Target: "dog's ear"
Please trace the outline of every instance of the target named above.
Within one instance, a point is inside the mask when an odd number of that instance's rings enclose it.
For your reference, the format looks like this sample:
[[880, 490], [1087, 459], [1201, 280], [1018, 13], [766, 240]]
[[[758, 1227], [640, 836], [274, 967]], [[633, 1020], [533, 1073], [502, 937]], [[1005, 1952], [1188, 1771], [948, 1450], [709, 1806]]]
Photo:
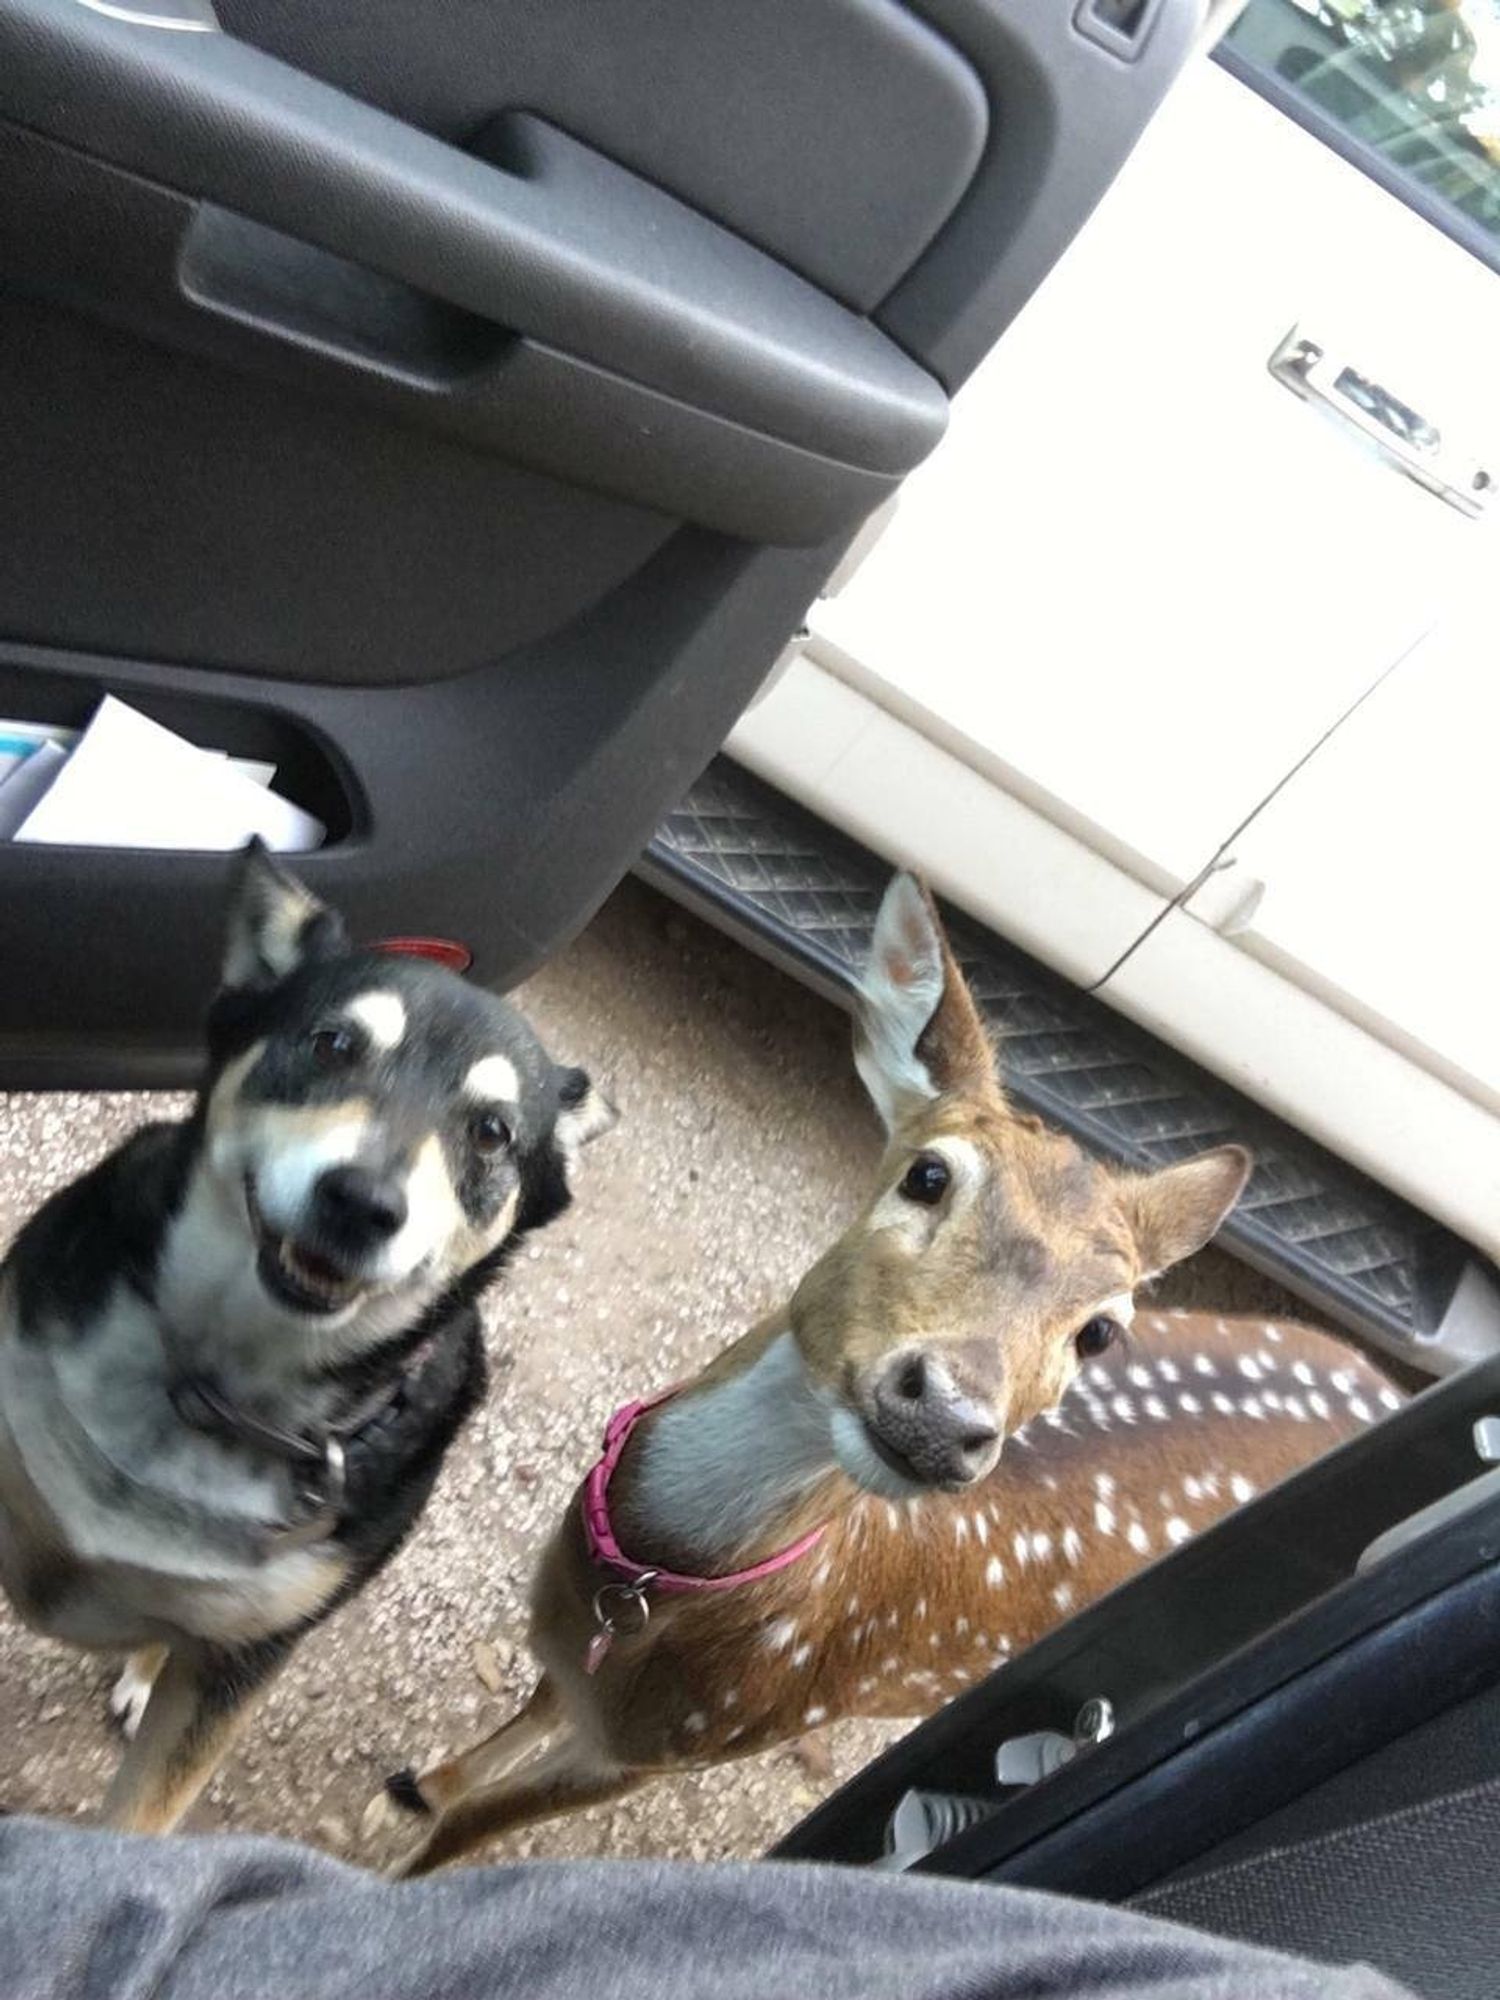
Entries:
[[615, 1126], [619, 1115], [611, 1101], [598, 1090], [587, 1073], [581, 1068], [560, 1066], [554, 1071], [559, 1107], [555, 1128], [555, 1136], [570, 1175], [580, 1149]]
[[221, 979], [225, 990], [254, 991], [273, 986], [304, 962], [335, 957], [348, 948], [342, 920], [291, 874], [281, 869], [258, 839], [246, 850], [239, 879], [231, 898]]

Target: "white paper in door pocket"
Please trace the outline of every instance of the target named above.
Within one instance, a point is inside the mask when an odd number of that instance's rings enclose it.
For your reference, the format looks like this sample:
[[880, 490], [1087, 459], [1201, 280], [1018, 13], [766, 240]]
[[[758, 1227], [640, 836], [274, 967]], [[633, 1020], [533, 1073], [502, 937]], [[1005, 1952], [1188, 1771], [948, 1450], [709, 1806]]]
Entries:
[[258, 834], [274, 851], [304, 852], [320, 845], [326, 829], [314, 817], [251, 779], [225, 757], [206, 752], [112, 697], [107, 696], [44, 796], [13, 835], [17, 842], [145, 849], [233, 851]]

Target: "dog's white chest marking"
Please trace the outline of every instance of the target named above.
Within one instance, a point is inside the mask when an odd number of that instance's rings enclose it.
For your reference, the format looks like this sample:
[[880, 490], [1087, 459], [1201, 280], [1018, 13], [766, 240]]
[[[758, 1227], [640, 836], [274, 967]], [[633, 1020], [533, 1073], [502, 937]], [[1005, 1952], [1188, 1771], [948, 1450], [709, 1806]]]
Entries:
[[35, 1491], [63, 1532], [75, 1563], [108, 1567], [114, 1591], [138, 1596], [141, 1614], [227, 1641], [281, 1629], [320, 1607], [342, 1575], [343, 1560], [318, 1547], [278, 1551], [269, 1536], [289, 1505], [286, 1476], [280, 1467], [188, 1428], [178, 1419], [167, 1394], [167, 1368], [152, 1308], [122, 1285], [83, 1337], [59, 1327], [53, 1339], [22, 1342], [12, 1324], [0, 1325], [0, 1399], [14, 1452]]

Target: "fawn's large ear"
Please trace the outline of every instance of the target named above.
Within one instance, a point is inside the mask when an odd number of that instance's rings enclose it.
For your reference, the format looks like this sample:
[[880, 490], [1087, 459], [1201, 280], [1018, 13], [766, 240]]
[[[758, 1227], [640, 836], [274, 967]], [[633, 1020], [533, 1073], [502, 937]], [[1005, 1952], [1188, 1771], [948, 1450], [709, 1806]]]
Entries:
[[258, 839], [247, 848], [238, 882], [231, 897], [221, 978], [225, 990], [252, 991], [271, 987], [301, 964], [338, 955], [348, 948], [342, 920], [297, 879], [277, 866]]
[[949, 946], [932, 899], [915, 877], [905, 873], [895, 876], [882, 900], [856, 1002], [855, 1065], [888, 1131], [913, 1111], [944, 1094], [992, 1094], [999, 1090], [994, 1057], [984, 1026]]
[[1227, 1145], [1124, 1183], [1122, 1197], [1125, 1213], [1134, 1235], [1143, 1276], [1153, 1276], [1202, 1248], [1210, 1240], [1241, 1195], [1253, 1168], [1253, 1155], [1238, 1145]]

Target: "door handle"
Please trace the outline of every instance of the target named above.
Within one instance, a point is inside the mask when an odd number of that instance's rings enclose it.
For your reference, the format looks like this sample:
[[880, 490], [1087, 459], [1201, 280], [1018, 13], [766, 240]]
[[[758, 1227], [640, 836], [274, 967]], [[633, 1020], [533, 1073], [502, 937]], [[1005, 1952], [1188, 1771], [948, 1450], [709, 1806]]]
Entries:
[[1467, 516], [1479, 518], [1487, 509], [1496, 492], [1496, 474], [1472, 456], [1454, 447], [1439, 426], [1410, 406], [1375, 378], [1359, 371], [1293, 326], [1271, 355], [1267, 366], [1275, 379], [1302, 399], [1316, 405], [1375, 446], [1388, 463]]

